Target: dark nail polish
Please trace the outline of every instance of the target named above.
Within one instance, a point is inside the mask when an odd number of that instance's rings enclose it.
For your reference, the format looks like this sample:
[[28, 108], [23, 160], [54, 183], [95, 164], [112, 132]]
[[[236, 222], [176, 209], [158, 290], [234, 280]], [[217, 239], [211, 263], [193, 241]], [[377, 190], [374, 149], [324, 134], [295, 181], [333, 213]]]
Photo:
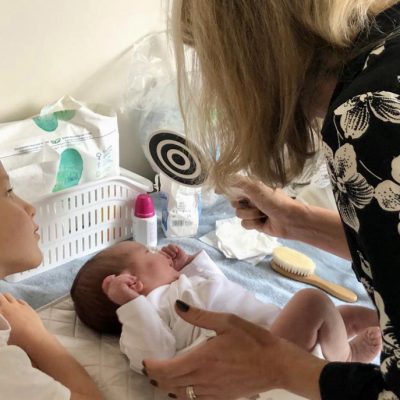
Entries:
[[168, 393], [168, 397], [173, 398], [177, 398], [177, 396], [176, 395], [172, 393]]
[[158, 385], [157, 381], [153, 380], [150, 380], [150, 384], [151, 384], [156, 387], [158, 387]]
[[176, 300], [176, 304], [179, 310], [183, 312], [187, 312], [189, 310], [190, 306], [184, 302], [180, 300]]
[[142, 371], [143, 375], [148, 376], [148, 374], [146, 368], [143, 368]]

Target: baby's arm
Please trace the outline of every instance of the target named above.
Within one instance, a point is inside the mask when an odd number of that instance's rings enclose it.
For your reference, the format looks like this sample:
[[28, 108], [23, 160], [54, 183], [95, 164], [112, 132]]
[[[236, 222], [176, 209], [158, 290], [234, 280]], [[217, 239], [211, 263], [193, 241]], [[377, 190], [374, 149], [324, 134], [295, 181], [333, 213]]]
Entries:
[[168, 359], [173, 357], [176, 352], [176, 341], [171, 330], [158, 314], [153, 305], [149, 302], [145, 296], [140, 296], [122, 306], [117, 310], [117, 314], [122, 326], [122, 332], [120, 342], [121, 351], [127, 356], [130, 362], [130, 367], [138, 373], [142, 373], [143, 366], [142, 361], [147, 358], [154, 359]]
[[221, 270], [216, 264], [208, 255], [204, 250], [202, 250], [194, 255], [191, 260], [186, 266], [183, 272], [186, 276], [201, 276], [207, 279], [213, 277], [217, 278], [217, 279], [221, 278], [225, 278], [225, 276]]
[[[8, 322], [11, 328], [11, 332], [8, 344], [20, 347], [29, 357], [38, 369], [62, 384], [71, 391], [71, 400], [98, 400], [103, 398], [94, 383], [82, 366], [71, 356], [52, 334], [47, 331], [37, 313], [25, 302], [21, 300], [16, 300], [11, 294], [0, 294], [0, 312]], [[33, 381], [32, 386], [33, 392], [39, 389]], [[46, 398], [44, 393], [42, 399]]]
[[161, 319], [151, 303], [144, 296], [139, 295], [143, 288], [142, 282], [135, 277], [129, 274], [122, 274], [117, 276], [110, 275], [104, 279], [102, 286], [103, 290], [110, 300], [122, 306], [116, 311], [122, 326], [122, 332], [120, 342], [121, 351], [127, 356], [130, 362], [130, 367], [137, 372], [142, 373], [142, 360], [146, 358], [163, 359], [174, 357], [176, 350], [175, 339], [170, 329]]
[[179, 271], [191, 262], [192, 262], [198, 253], [194, 255], [190, 255], [186, 253], [183, 249], [178, 246], [173, 244], [169, 244], [169, 245], [162, 248], [161, 251], [168, 255], [173, 261], [175, 270]]

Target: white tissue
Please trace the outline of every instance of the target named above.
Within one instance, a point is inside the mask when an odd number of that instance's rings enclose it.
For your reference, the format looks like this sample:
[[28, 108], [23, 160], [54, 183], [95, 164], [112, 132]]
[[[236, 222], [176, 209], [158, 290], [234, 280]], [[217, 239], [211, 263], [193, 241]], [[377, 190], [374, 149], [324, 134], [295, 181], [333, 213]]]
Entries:
[[241, 225], [241, 220], [236, 217], [232, 218], [216, 221], [216, 230], [209, 233], [200, 238], [200, 240], [218, 249], [228, 258], [234, 258], [240, 260], [244, 260], [253, 264], [260, 262], [266, 255], [270, 255], [275, 247], [280, 245], [277, 239], [266, 234], [253, 230], [246, 230]]

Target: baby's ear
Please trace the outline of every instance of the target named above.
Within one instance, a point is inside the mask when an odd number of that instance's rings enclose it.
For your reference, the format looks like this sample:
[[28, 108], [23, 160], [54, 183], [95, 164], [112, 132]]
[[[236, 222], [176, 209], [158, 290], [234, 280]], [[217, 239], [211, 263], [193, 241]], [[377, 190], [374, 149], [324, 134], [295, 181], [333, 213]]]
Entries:
[[141, 280], [138, 279], [136, 282], [131, 285], [131, 288], [137, 292], [139, 294], [143, 291], [144, 287], [144, 286]]
[[102, 283], [102, 289], [105, 294], [107, 294], [108, 290], [109, 287], [112, 280], [116, 277], [115, 274], [113, 275], [109, 275], [106, 277], [104, 279]]

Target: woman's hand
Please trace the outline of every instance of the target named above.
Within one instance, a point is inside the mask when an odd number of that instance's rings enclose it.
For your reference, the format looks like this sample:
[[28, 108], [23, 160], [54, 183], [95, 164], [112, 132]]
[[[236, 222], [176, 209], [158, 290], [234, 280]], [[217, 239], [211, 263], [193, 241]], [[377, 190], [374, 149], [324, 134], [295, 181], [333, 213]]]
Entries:
[[298, 211], [303, 205], [297, 201], [291, 198], [282, 189], [273, 189], [258, 181], [253, 181], [246, 177], [241, 176], [237, 176], [233, 186], [238, 188], [243, 192], [244, 196], [231, 202], [232, 206], [236, 209], [236, 215], [242, 219], [242, 226], [247, 229], [256, 229], [272, 236], [284, 238], [290, 238], [291, 235], [290, 228], [295, 221], [293, 221], [294, 215], [294, 211]]
[[[171, 360], [144, 360], [145, 371], [152, 383], [168, 393], [170, 397], [187, 400], [186, 388], [192, 386], [195, 394], [199, 400], [225, 400], [236, 399], [246, 396], [252, 396], [270, 389], [282, 387], [291, 390], [297, 389], [296, 385], [287, 378], [288, 374], [293, 373], [293, 379], [302, 381], [298, 385], [301, 389], [308, 388], [306, 394], [313, 399], [319, 399], [318, 381], [320, 372], [324, 364], [324, 360], [319, 360], [293, 345], [272, 335], [268, 330], [230, 314], [209, 312], [192, 307], [188, 309], [186, 303], [180, 303], [180, 310], [177, 306], [177, 311], [181, 317], [190, 323], [216, 332], [217, 336], [198, 346], [194, 349]], [[309, 364], [309, 370], [303, 371], [305, 364]], [[295, 370], [301, 366], [303, 370]]]
[[297, 240], [314, 246], [346, 259], [350, 259], [350, 254], [339, 213], [335, 210], [330, 210], [320, 207], [304, 204], [290, 197], [280, 189], [273, 189], [258, 181], [253, 181], [246, 177], [236, 176], [233, 186], [240, 189], [241, 196], [232, 202], [232, 206], [236, 209], [236, 215], [242, 219], [242, 226], [247, 229], [256, 229], [269, 235], [286, 239]]

